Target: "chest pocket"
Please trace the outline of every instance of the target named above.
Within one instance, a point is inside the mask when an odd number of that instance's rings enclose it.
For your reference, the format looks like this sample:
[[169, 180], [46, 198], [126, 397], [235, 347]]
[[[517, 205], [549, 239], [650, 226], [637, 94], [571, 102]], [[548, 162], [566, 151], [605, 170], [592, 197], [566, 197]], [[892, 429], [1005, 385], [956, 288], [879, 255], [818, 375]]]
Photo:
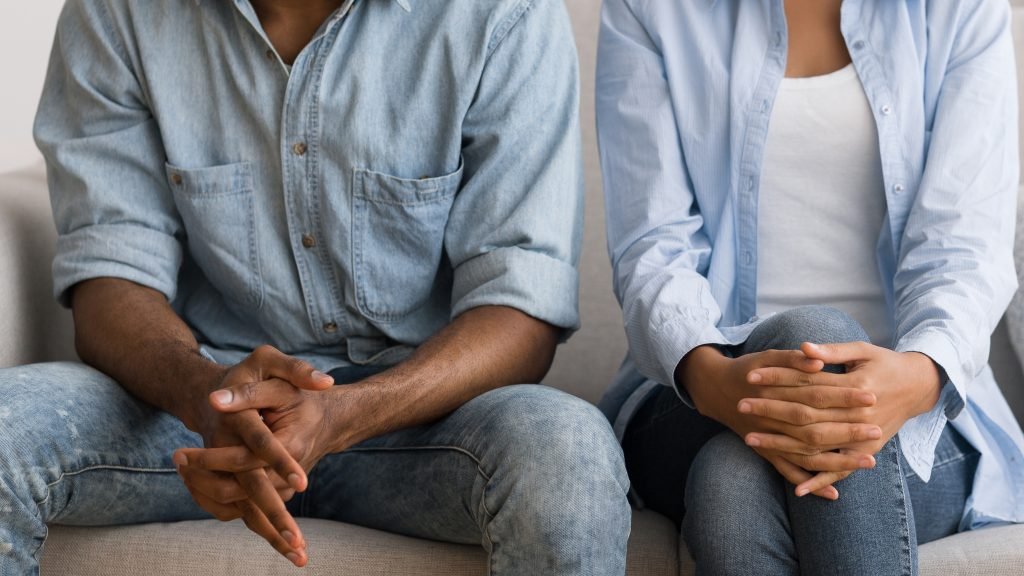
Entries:
[[353, 214], [353, 253], [357, 307], [367, 318], [380, 322], [396, 322], [424, 305], [430, 297], [442, 260], [445, 228], [454, 199], [461, 181], [463, 168], [460, 161], [459, 170], [445, 176], [417, 180], [405, 179], [365, 170], [357, 170], [354, 175]]
[[243, 308], [257, 309], [262, 305], [263, 293], [255, 219], [254, 190], [251, 165], [247, 162], [197, 169], [186, 169], [167, 164], [166, 169], [168, 181], [187, 234], [190, 255], [228, 304], [241, 304]]

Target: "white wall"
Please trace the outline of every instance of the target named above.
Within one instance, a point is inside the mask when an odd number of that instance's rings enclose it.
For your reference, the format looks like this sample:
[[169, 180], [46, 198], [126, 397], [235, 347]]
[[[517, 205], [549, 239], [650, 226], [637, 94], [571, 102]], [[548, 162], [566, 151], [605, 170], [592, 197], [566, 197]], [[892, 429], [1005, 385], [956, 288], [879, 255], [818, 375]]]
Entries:
[[31, 127], [43, 81], [52, 41], [55, 25], [63, 0], [33, 0], [29, 2], [6, 3], [0, 18], [0, 68], [6, 80], [0, 86], [0, 173], [32, 162], [39, 157], [31, 138]]

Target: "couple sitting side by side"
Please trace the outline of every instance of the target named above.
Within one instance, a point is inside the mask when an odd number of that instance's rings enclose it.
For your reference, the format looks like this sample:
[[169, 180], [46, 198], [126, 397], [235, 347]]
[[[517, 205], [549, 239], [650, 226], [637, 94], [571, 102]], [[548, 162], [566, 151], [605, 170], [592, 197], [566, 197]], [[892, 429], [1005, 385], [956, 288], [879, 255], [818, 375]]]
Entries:
[[265, 0], [144, 2], [68, 0], [61, 17], [34, 133], [47, 165], [58, 244], [53, 270], [55, 296], [74, 313], [78, 362], [0, 369], [0, 391], [11, 416], [0, 420], [0, 543], [0, 576], [35, 575], [48, 524], [111, 525], [215, 518], [242, 521], [296, 567], [310, 562], [298, 517], [330, 519], [432, 540], [484, 546], [492, 575], [624, 575], [632, 507], [652, 508], [680, 525], [699, 574], [917, 574], [917, 545], [985, 525], [1024, 521], [1024, 438], [987, 365], [989, 338], [1017, 286], [1011, 251], [1018, 178], [1016, 88], [1008, 6], [1000, 0], [603, 0], [595, 96], [615, 292], [622, 307], [630, 353], [599, 407], [541, 384], [559, 344], [576, 331], [583, 199], [576, 50], [565, 5], [557, 0]]

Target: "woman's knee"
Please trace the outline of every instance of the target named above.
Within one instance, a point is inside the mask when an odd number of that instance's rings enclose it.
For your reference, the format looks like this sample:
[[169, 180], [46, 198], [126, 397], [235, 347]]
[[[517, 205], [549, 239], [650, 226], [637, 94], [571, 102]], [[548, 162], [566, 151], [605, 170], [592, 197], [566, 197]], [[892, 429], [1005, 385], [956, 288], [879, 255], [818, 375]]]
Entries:
[[827, 306], [803, 306], [779, 313], [767, 319], [755, 329], [747, 344], [758, 350], [777, 349], [783, 350], [798, 349], [803, 342], [825, 343], [837, 343], [859, 341], [869, 341], [869, 337], [863, 327], [846, 313], [836, 308]]

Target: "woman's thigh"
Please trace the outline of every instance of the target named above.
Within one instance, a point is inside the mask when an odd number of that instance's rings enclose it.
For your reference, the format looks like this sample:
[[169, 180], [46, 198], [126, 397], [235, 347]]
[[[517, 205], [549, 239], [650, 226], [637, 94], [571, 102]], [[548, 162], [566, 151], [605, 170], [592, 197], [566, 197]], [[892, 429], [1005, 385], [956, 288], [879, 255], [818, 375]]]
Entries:
[[905, 462], [903, 467], [912, 505], [912, 514], [919, 544], [924, 544], [957, 533], [966, 503], [973, 489], [973, 480], [980, 456], [977, 450], [948, 423], [936, 448], [935, 458], [931, 477], [927, 483], [920, 479]]
[[682, 402], [673, 388], [661, 387], [644, 403], [633, 417], [623, 439], [624, 457], [632, 488], [646, 506], [668, 517], [680, 526], [685, 515], [684, 488], [692, 464], [698, 453], [709, 440], [726, 429], [723, 425], [702, 415]]

